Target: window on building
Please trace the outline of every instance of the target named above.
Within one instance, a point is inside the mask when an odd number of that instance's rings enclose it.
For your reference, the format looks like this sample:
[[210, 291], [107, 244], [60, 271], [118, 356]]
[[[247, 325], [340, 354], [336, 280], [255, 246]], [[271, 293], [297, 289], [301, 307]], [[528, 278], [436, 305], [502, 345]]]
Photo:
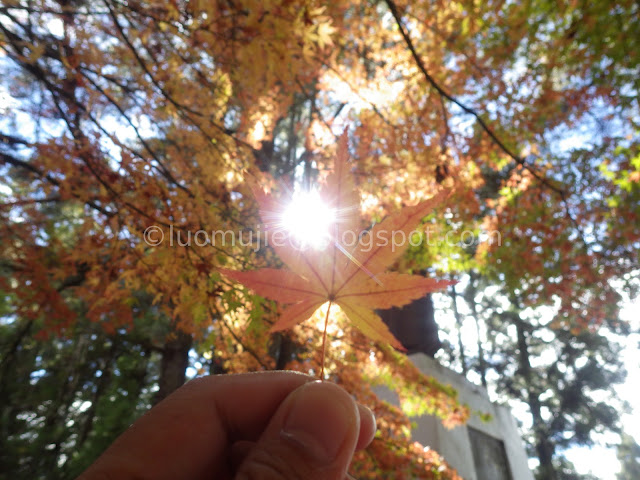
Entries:
[[477, 480], [513, 480], [510, 469], [505, 447], [504, 442], [489, 435], [481, 431], [468, 426], [468, 432], [472, 449]]

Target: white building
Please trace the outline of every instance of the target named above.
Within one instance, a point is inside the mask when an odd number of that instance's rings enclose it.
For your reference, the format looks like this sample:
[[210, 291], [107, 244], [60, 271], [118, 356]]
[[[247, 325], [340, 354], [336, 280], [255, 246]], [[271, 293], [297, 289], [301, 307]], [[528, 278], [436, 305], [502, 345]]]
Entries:
[[[433, 377], [443, 384], [450, 385], [458, 391], [459, 401], [469, 406], [472, 411], [487, 413], [491, 416], [491, 420], [483, 421], [476, 415], [472, 415], [466, 424], [452, 429], [445, 428], [437, 417], [425, 415], [411, 418], [417, 424], [412, 433], [412, 439], [434, 449], [466, 480], [535, 480], [528, 466], [528, 461], [523, 442], [519, 434], [515, 420], [508, 408], [491, 402], [485, 389], [470, 382], [461, 375], [443, 366], [432, 358], [422, 353], [414, 353], [408, 356], [414, 364], [425, 374]], [[385, 400], [398, 404], [398, 399], [393, 397], [390, 391], [379, 390], [378, 395]]]

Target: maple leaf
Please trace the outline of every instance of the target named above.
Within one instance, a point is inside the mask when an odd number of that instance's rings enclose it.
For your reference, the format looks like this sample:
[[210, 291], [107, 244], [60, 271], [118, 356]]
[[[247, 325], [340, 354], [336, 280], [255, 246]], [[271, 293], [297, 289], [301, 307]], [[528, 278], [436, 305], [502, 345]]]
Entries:
[[[258, 204], [269, 242], [289, 270], [266, 268], [248, 272], [220, 269], [221, 273], [251, 289], [259, 295], [288, 305], [270, 330], [275, 331], [287, 329], [310, 318], [318, 308], [326, 302], [337, 304], [351, 321], [361, 332], [374, 341], [387, 342], [399, 349], [405, 350], [374, 310], [401, 306], [428, 293], [444, 288], [453, 282], [413, 275], [384, 272], [406, 249], [411, 232], [419, 223], [446, 195], [443, 191], [430, 199], [406, 208], [375, 225], [368, 234], [374, 242], [354, 241], [360, 232], [360, 199], [347, 163], [348, 153], [346, 133], [341, 138], [334, 168], [318, 194], [334, 215], [329, 241], [325, 249], [298, 249], [282, 228], [281, 217], [284, 205], [250, 180], [251, 187]], [[400, 237], [407, 239], [403, 245], [396, 245], [389, 240], [394, 232]]]
[[333, 45], [332, 36], [337, 30], [329, 23], [320, 23], [317, 28], [318, 43], [321, 49], [328, 45], [330, 46]]

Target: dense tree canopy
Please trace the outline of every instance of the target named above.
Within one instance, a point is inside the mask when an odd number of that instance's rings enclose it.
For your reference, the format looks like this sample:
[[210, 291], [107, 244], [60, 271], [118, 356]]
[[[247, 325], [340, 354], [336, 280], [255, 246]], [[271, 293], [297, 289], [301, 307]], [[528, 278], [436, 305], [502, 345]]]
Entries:
[[[190, 375], [285, 368], [318, 374], [324, 361], [326, 374], [376, 411], [380, 430], [371, 447], [357, 457], [352, 470], [358, 478], [454, 478], [436, 453], [410, 441], [408, 412], [432, 412], [454, 426], [470, 414], [450, 389], [419, 373], [403, 354], [366, 338], [335, 312], [329, 325], [325, 359], [321, 328], [326, 310], [291, 330], [270, 334], [281, 307], [221, 275], [219, 268], [241, 271], [281, 266], [281, 259], [261, 241], [261, 221], [247, 178], [260, 178], [261, 187], [279, 196], [312, 189], [330, 174], [340, 134], [347, 130], [350, 168], [360, 195], [361, 214], [369, 225], [445, 190], [392, 270], [462, 281], [457, 289], [480, 333], [477, 352], [465, 359], [465, 346], [452, 351], [451, 365], [474, 370], [500, 394], [527, 402], [533, 421], [528, 438], [542, 478], [558, 478], [566, 468], [559, 451], [574, 443], [589, 444], [595, 431], [619, 428], [617, 410], [588, 396], [624, 379], [615, 341], [631, 331], [617, 316], [622, 299], [637, 295], [640, 242], [639, 43], [640, 12], [637, 2], [507, 2], [244, 0], [227, 1], [5, 0], [0, 8], [0, 267], [0, 397], [2, 425], [0, 471], [33, 478], [76, 475], [136, 416], [183, 383], [190, 367]], [[405, 411], [378, 400], [371, 388], [382, 383], [398, 391]]]

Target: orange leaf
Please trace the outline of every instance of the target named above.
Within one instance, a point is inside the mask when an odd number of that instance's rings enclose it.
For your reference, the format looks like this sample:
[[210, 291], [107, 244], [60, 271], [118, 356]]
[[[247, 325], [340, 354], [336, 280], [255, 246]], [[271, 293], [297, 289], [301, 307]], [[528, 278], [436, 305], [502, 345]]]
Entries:
[[324, 302], [323, 292], [319, 290], [311, 283], [292, 272], [285, 270], [267, 268], [252, 272], [241, 272], [221, 268], [219, 271], [228, 277], [239, 282], [248, 287], [258, 292], [264, 297], [286, 303], [293, 303], [317, 296], [320, 303]]
[[314, 313], [325, 301], [324, 298], [322, 301], [318, 302], [311, 299], [307, 299], [287, 307], [282, 313], [278, 321], [273, 326], [271, 329], [272, 332], [284, 330], [291, 328], [297, 324], [301, 323], [311, 317]]
[[[283, 231], [281, 217], [286, 205], [264, 192], [254, 180], [248, 180], [259, 206], [268, 241], [289, 270], [265, 269], [249, 272], [239, 272], [222, 269], [222, 273], [252, 289], [258, 294], [289, 305], [273, 327], [273, 331], [287, 329], [307, 319], [326, 301], [339, 305], [350, 321], [363, 333], [374, 341], [387, 342], [399, 349], [403, 349], [373, 309], [404, 305], [429, 293], [444, 288], [452, 283], [419, 276], [384, 272], [408, 247], [410, 232], [447, 196], [443, 192], [417, 205], [406, 208], [373, 227], [370, 234], [377, 243], [356, 241], [360, 232], [360, 199], [349, 171], [347, 137], [344, 133], [340, 141], [333, 171], [319, 192], [321, 199], [334, 214], [329, 241], [325, 249], [295, 249], [296, 243], [289, 232]], [[392, 241], [395, 231], [397, 238], [405, 238], [401, 246]]]

